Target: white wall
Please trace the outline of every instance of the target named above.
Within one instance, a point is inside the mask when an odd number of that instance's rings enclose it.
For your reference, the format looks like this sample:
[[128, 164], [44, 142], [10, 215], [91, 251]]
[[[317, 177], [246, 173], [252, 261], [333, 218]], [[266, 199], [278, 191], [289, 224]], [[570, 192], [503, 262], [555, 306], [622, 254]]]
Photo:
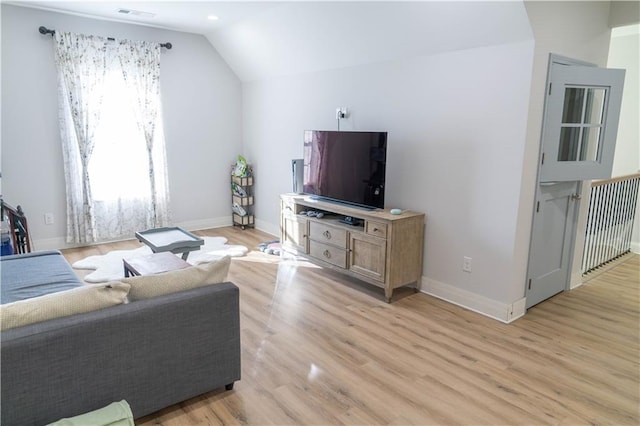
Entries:
[[[336, 106], [347, 106], [351, 112], [350, 118], [341, 122], [341, 130], [384, 130], [389, 131], [386, 206], [417, 210], [427, 213], [424, 265], [425, 277], [504, 303], [511, 303], [523, 296], [523, 288], [514, 286], [510, 278], [519, 194], [519, 183], [528, 107], [533, 48], [532, 42], [522, 42], [388, 62], [243, 84], [244, 134], [245, 154], [256, 166], [256, 217], [262, 221], [261, 226], [274, 228], [278, 222], [278, 195], [291, 190], [290, 159], [302, 157], [302, 134], [305, 129], [336, 129], [335, 110]], [[461, 272], [463, 255], [473, 257], [473, 274]]]
[[[610, 34], [608, 26], [609, 3], [587, 2], [525, 2], [528, 19], [521, 23], [517, 10], [501, 17], [532, 27], [535, 43], [524, 41], [422, 56], [371, 65], [361, 65], [288, 77], [280, 76], [243, 84], [244, 153], [257, 165], [256, 191], [258, 225], [273, 231], [277, 230], [277, 194], [290, 190], [289, 161], [301, 157], [301, 137], [303, 129], [324, 128], [335, 129], [334, 111], [337, 106], [348, 106], [352, 112], [351, 118], [342, 124], [343, 129], [389, 130], [388, 205], [427, 212], [424, 266], [425, 283], [429, 292], [504, 320], [513, 320], [514, 308], [523, 309], [522, 301], [524, 297], [547, 68], [549, 52], [605, 65]], [[461, 271], [462, 256], [473, 257], [473, 272], [467, 275]]]
[[[424, 211], [427, 215], [424, 266], [425, 286], [433, 293], [447, 293], [454, 301], [504, 320], [512, 319], [513, 304], [522, 307], [529, 243], [548, 52], [605, 65], [609, 39], [607, 2], [534, 2], [521, 5], [507, 4], [486, 16], [463, 8], [447, 19], [458, 22], [510, 22], [502, 27], [499, 39], [480, 45], [466, 39], [467, 46], [448, 52], [408, 52], [406, 57], [381, 58], [377, 63], [328, 64], [321, 70], [284, 67], [259, 79], [242, 84], [242, 95], [237, 97], [239, 84], [213, 49], [199, 45], [202, 37], [141, 27], [96, 21], [3, 6], [2, 29], [2, 82], [11, 95], [2, 99], [3, 129], [3, 183], [13, 196], [25, 193], [24, 207], [36, 209], [38, 216], [54, 207], [57, 218], [64, 213], [62, 168], [55, 113], [55, 80], [50, 43], [36, 32], [38, 25], [119, 36], [169, 40], [177, 47], [163, 56], [163, 85], [173, 203], [177, 221], [202, 223], [228, 214], [228, 166], [241, 146], [256, 174], [256, 219], [259, 228], [278, 234], [278, 194], [291, 190], [290, 159], [302, 157], [302, 132], [306, 129], [336, 129], [335, 107], [348, 106], [352, 114], [340, 127], [345, 130], [388, 130], [389, 150], [387, 205]], [[36, 151], [57, 159], [29, 167], [26, 183], [18, 183], [16, 160]], [[291, 49], [282, 49], [288, 62], [300, 47], [297, 39], [284, 37], [277, 40], [292, 40]], [[473, 257], [473, 271], [470, 275], [461, 271], [462, 256]], [[212, 43], [224, 39], [227, 32], [209, 37]], [[8, 46], [7, 35], [25, 47]], [[46, 130], [38, 130], [33, 123], [42, 123]], [[446, 7], [436, 1], [428, 7]], [[448, 26], [446, 18], [436, 25]]]
[[[640, 106], [640, 25], [635, 25], [613, 29], [612, 34], [607, 67], [626, 69], [625, 80], [617, 142], [612, 175], [616, 177], [640, 172]], [[632, 250], [640, 254], [640, 197], [639, 197], [632, 238]]]
[[[56, 78], [51, 37], [38, 34], [38, 27], [42, 25], [53, 29], [124, 38], [164, 42], [169, 41], [175, 46], [170, 50], [163, 49], [161, 61], [161, 85], [173, 221], [191, 229], [231, 224], [229, 202], [229, 167], [241, 149], [241, 86], [239, 80], [204, 36], [93, 19], [3, 4], [2, 9], [2, 193], [7, 203], [21, 205], [27, 214], [34, 244], [37, 249], [64, 247], [66, 206], [62, 157], [58, 127]], [[46, 212], [54, 212], [54, 225], [44, 225], [43, 216]]]

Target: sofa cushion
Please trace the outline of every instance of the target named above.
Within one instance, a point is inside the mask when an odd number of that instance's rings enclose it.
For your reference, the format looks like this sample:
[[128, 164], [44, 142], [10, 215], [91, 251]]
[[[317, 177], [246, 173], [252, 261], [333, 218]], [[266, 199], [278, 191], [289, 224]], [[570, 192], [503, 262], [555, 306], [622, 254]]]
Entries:
[[30, 253], [0, 257], [0, 277], [2, 285], [0, 287], [0, 304], [14, 302], [83, 286], [81, 282], [69, 264], [59, 251], [42, 251]]
[[211, 284], [221, 283], [225, 281], [227, 276], [231, 260], [229, 256], [226, 256], [216, 261], [186, 268], [154, 275], [138, 276], [123, 279], [122, 282], [132, 285], [128, 297], [129, 301], [141, 300], [167, 294], [195, 288]]
[[86, 285], [68, 290], [5, 304], [0, 306], [0, 330], [5, 330], [30, 324], [92, 311], [101, 309], [125, 303], [130, 286], [121, 282], [111, 282], [106, 284]]

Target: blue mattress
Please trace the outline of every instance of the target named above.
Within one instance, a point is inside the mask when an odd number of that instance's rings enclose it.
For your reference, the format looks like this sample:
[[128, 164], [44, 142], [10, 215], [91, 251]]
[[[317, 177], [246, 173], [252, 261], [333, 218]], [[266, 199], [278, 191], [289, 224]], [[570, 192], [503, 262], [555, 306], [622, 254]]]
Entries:
[[32, 253], [0, 257], [0, 303], [4, 304], [66, 290], [78, 287], [83, 285], [69, 264], [59, 251], [42, 251]]

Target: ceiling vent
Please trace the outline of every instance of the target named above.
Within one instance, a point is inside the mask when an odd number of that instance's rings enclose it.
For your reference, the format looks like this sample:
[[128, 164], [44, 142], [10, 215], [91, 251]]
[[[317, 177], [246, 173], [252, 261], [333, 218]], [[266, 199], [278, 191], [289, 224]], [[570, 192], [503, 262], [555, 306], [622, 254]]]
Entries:
[[124, 9], [120, 8], [122, 9], [117, 9], [117, 13], [128, 15], [139, 16], [141, 17], [152, 18], [156, 16], [156, 14], [154, 13], [140, 11], [128, 9]]

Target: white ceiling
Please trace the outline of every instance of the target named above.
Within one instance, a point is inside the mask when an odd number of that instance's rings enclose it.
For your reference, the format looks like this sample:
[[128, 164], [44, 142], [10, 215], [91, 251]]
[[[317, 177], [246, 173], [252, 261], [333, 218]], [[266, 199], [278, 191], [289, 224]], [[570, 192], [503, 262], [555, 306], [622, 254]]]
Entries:
[[[247, 81], [396, 60], [419, 55], [430, 55], [459, 50], [531, 40], [532, 34], [523, 0], [484, 1], [279, 1], [116, 1], [86, 0], [82, 1], [14, 0], [5, 3], [122, 22], [145, 25], [205, 35], [242, 81]], [[151, 17], [117, 13], [120, 8], [155, 14]], [[220, 19], [213, 21], [206, 19], [212, 13]]]
[[[139, 1], [67, 0], [60, 1], [38, 0], [15, 0], [13, 1], [3, 1], [4, 3], [47, 10], [121, 22], [138, 24], [173, 30], [205, 35], [224, 27], [281, 5], [281, 2], [259, 1], [165, 1], [161, 0], [149, 1]], [[153, 17], [118, 13], [119, 8], [154, 14]], [[215, 21], [207, 19], [208, 15], [215, 15], [220, 18]]]
[[461, 50], [533, 40], [533, 36], [524, 4], [520, 1], [368, 1], [334, 2], [312, 1], [308, 2], [290, 2], [277, 8], [266, 10], [206, 36], [242, 81], [247, 81], [384, 62]]

